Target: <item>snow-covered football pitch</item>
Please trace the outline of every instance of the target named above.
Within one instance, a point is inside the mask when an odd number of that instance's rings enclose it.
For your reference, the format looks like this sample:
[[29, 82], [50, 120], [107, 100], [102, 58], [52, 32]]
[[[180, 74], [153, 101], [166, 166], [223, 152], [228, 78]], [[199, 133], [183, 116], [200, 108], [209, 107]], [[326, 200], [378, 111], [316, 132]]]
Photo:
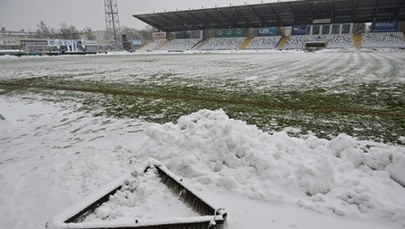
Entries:
[[[206, 199], [226, 209], [229, 215], [227, 225], [230, 229], [262, 228], [405, 228], [405, 53], [401, 51], [351, 51], [306, 53], [305, 52], [277, 52], [263, 53], [231, 53], [116, 55], [49, 57], [0, 57], [0, 113], [5, 119], [0, 119], [0, 228], [44, 228], [52, 217], [121, 175], [143, 166], [151, 158], [158, 159]], [[99, 223], [104, 221], [124, 223], [135, 220], [154, 220], [193, 216], [192, 210], [180, 204], [168, 191], [162, 191], [162, 186], [146, 176], [141, 178], [131, 197], [115, 198], [113, 202], [103, 206], [88, 218], [89, 223]]]

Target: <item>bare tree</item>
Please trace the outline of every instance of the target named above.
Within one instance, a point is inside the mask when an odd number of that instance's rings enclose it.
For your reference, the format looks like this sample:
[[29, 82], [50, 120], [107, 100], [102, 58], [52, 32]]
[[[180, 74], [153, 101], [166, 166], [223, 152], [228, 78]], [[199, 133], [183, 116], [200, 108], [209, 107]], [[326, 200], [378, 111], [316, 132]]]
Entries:
[[96, 40], [96, 37], [93, 33], [92, 29], [89, 27], [85, 27], [81, 32], [85, 37], [85, 39], [90, 40]]
[[47, 25], [41, 20], [39, 24], [37, 25], [36, 34], [41, 38], [51, 38], [53, 37], [53, 33], [50, 32], [53, 30], [49, 30]]
[[76, 28], [76, 27], [72, 25], [68, 26], [66, 23], [62, 23], [57, 33], [57, 37], [61, 39], [78, 39], [79, 37], [79, 32]]
[[40, 38], [49, 39], [78, 39], [80, 34], [80, 33], [76, 28], [75, 26], [71, 25], [67, 25], [66, 23], [62, 23], [59, 28], [56, 29], [48, 27], [45, 23], [45, 22], [41, 21], [37, 26], [37, 28], [35, 32]]
[[144, 28], [146, 29], [139, 30], [127, 27], [123, 26], [125, 27], [122, 27], [122, 32], [127, 35], [127, 39], [130, 40], [146, 40], [151, 39], [151, 28], [147, 27]]

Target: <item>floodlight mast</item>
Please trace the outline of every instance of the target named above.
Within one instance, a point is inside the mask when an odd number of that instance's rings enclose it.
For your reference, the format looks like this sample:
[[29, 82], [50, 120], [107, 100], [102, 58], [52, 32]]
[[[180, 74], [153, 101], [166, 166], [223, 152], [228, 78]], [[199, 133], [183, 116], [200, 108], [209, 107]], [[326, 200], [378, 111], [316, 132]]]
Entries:
[[120, 29], [119, 18], [118, 12], [117, 1], [115, 0], [104, 0], [105, 12], [106, 29], [107, 37], [109, 48], [109, 50], [114, 51], [118, 51], [123, 50], [123, 46], [122, 37]]

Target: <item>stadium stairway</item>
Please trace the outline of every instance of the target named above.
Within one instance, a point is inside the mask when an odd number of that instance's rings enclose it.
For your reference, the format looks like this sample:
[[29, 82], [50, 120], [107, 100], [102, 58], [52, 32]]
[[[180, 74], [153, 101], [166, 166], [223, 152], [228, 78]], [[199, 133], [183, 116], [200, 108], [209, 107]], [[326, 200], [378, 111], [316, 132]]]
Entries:
[[158, 46], [153, 50], [159, 50], [163, 47], [167, 45], [171, 40], [168, 39], [164, 42], [163, 42]]
[[276, 46], [276, 49], [283, 49], [288, 42], [289, 38], [290, 37], [287, 37], [283, 36], [280, 40]]
[[208, 42], [209, 39], [204, 39], [202, 40], [193, 47], [192, 49], [199, 50], [204, 44]]
[[141, 46], [137, 49], [140, 50], [144, 48], [144, 47], [148, 45], [153, 41], [150, 40], [146, 40], [148, 41], [144, 41], [146, 42]]
[[253, 37], [247, 37], [242, 43], [239, 48], [242, 49], [246, 49], [249, 45], [253, 39]]
[[360, 48], [362, 45], [362, 35], [360, 34], [353, 34], [353, 48]]

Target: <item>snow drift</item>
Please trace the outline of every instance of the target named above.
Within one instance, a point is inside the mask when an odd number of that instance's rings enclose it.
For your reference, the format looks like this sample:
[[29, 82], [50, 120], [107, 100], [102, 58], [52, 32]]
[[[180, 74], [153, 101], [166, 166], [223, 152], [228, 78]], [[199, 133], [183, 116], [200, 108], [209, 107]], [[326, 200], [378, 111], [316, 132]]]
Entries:
[[258, 200], [281, 200], [295, 203], [302, 207], [320, 212], [330, 211], [338, 215], [352, 215], [390, 219], [405, 225], [405, 198], [398, 198], [405, 195], [405, 147], [392, 146], [364, 141], [359, 141], [349, 136], [342, 134], [330, 141], [311, 136], [300, 138], [289, 137], [284, 131], [271, 135], [262, 131], [255, 126], [249, 125], [242, 121], [230, 119], [223, 110], [202, 110], [195, 113], [179, 118], [178, 123], [154, 124], [145, 131], [149, 138], [141, 151], [133, 155], [134, 160], [152, 157], [159, 159], [174, 172], [191, 180], [195, 187], [202, 189], [212, 188], [235, 191]]
[[[0, 228], [41, 228], [55, 215], [111, 181], [152, 157], [158, 159], [178, 175], [183, 176], [193, 190], [226, 208], [229, 213], [230, 228], [268, 228], [270, 224], [277, 228], [399, 228], [404, 225], [405, 190], [400, 184], [404, 185], [404, 146], [387, 145], [368, 141], [360, 141], [343, 134], [330, 141], [311, 136], [293, 138], [282, 132], [271, 135], [241, 121], [231, 119], [221, 110], [213, 111], [203, 110], [180, 118], [177, 122], [160, 125], [129, 119], [117, 119], [100, 116], [95, 117], [88, 113], [77, 110], [76, 105], [67, 103], [59, 105], [28, 100], [0, 98], [0, 112], [6, 119], [1, 121], [0, 138], [0, 215], [4, 216], [0, 223]], [[149, 205], [160, 199], [147, 200], [146, 196], [136, 201], [144, 201]], [[104, 218], [106, 211], [99, 211], [95, 218]], [[162, 193], [158, 189], [147, 189], [154, 193]], [[330, 213], [348, 216], [344, 217], [333, 217]], [[121, 214], [114, 210], [113, 214]]]

